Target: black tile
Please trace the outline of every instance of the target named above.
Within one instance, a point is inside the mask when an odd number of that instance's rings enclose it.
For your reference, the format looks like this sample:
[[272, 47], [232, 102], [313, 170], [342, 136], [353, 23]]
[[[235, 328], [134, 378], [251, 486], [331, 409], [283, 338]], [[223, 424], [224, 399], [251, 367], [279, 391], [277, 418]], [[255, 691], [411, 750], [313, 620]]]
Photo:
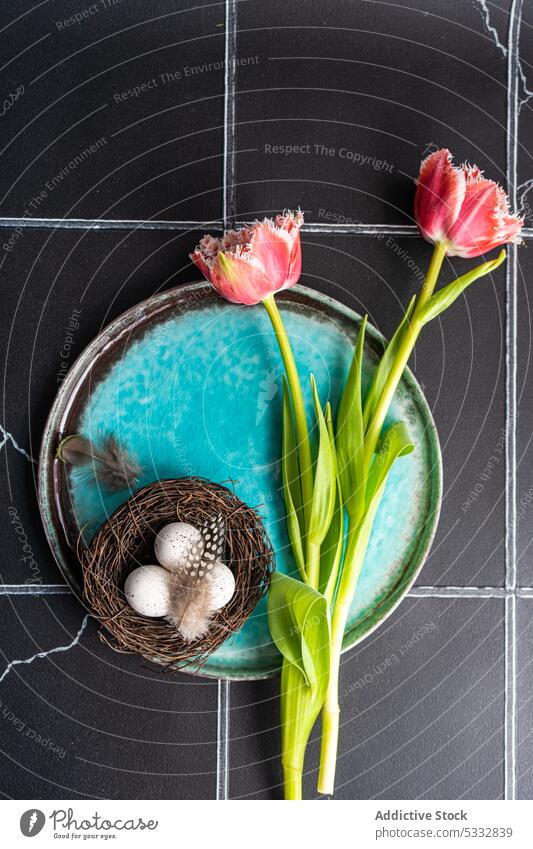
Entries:
[[2, 72], [4, 139], [0, 185], [0, 212], [2, 216], [146, 219], [151, 217], [183, 220], [220, 218], [221, 212], [222, 139], [224, 76], [224, 3], [193, 3], [153, 0], [148, 4], [133, 4], [116, 0], [100, 0], [79, 9], [64, 1], [36, 5], [25, 0], [16, 7], [3, 4], [0, 19], [0, 42], [5, 61]]
[[533, 702], [533, 599], [518, 599], [517, 606], [517, 677], [516, 681], [517, 695], [517, 712], [516, 735], [517, 754], [516, 761], [516, 795], [518, 799], [533, 799], [533, 765], [532, 750]]
[[518, 568], [518, 583], [523, 586], [533, 586], [533, 401], [532, 378], [533, 365], [532, 360], [532, 318], [533, 312], [530, 291], [531, 274], [533, 273], [533, 259], [530, 249], [521, 249], [517, 251], [518, 260], [517, 285], [518, 296], [517, 327], [517, 399], [518, 413], [517, 422], [516, 489], [517, 493], [516, 512]]
[[292, 3], [252, 1], [238, 5], [236, 128], [237, 213], [245, 219], [300, 204], [312, 221], [350, 220], [377, 223], [410, 223], [412, 212], [413, 183], [423, 151], [448, 146], [458, 159], [474, 161], [498, 181], [504, 181], [505, 158], [507, 1], [484, 10], [484, 4], [439, 2], [425, 3], [352, 2], [343, 0], [329, 6], [317, 0], [298, 0]]
[[[504, 565], [503, 548], [505, 513], [504, 502], [505, 408], [504, 389], [505, 335], [504, 326], [505, 270], [501, 267], [492, 277], [481, 280], [443, 316], [424, 329], [410, 364], [423, 389], [433, 413], [441, 443], [444, 472], [443, 505], [436, 538], [431, 553], [419, 579], [420, 584], [473, 585], [500, 585], [503, 580]], [[397, 239], [393, 237], [318, 236], [306, 234], [303, 238], [303, 283], [326, 292], [361, 313], [368, 312], [370, 320], [388, 339], [395, 329], [411, 296], [420, 286], [420, 274], [427, 269], [432, 248], [419, 239]], [[454, 259], [446, 264], [442, 273], [442, 282], [449, 282], [474, 264]]]
[[282, 784], [283, 780], [280, 759], [280, 730], [279, 677], [270, 680], [232, 683], [231, 690], [230, 732], [230, 765], [229, 792], [230, 798], [277, 799], [283, 796]]
[[533, 130], [533, 20], [530, 7], [526, 3], [522, 10], [522, 19], [519, 35], [519, 83], [517, 161], [517, 197], [519, 209], [524, 216], [526, 227], [533, 227], [533, 160], [530, 140]]
[[30, 658], [37, 653], [72, 644], [83, 626], [79, 641], [65, 651], [58, 651], [25, 665], [14, 665], [0, 683], [0, 711], [3, 745], [2, 791], [14, 798], [211, 798], [215, 797], [217, 690], [215, 682], [179, 674], [165, 674], [140, 658], [114, 653], [98, 639], [96, 623], [90, 619], [83, 628], [84, 610], [73, 598], [4, 598], [0, 600], [2, 621], [10, 626], [2, 631], [2, 673], [13, 660]]
[[0, 464], [0, 495], [2, 506], [0, 513], [0, 530], [3, 554], [0, 569], [0, 584], [23, 584], [35, 586], [64, 583], [46, 540], [37, 503], [37, 464], [29, 460], [13, 447], [10, 441], [4, 446]]
[[[10, 436], [5, 442], [0, 465], [0, 483], [3, 497], [16, 514], [4, 510], [1, 519], [8, 556], [3, 558], [0, 572], [5, 583], [25, 582], [33, 576], [28, 573], [30, 560], [22, 562], [26, 534], [43, 583], [61, 580], [44, 540], [35, 499], [37, 466], [17, 450], [13, 442], [34, 459], [38, 457], [40, 440], [48, 412], [65, 373], [87, 344], [118, 314], [161, 289], [199, 277], [188, 257], [200, 234], [175, 231], [107, 231], [43, 230], [28, 228], [19, 233], [11, 251], [4, 251], [2, 270], [6, 284], [3, 301], [4, 321], [0, 330], [0, 349], [4, 365], [3, 388], [3, 427]], [[5, 246], [9, 231], [1, 233]], [[18, 515], [23, 535], [16, 520]]]
[[[418, 799], [501, 798], [503, 793], [503, 681], [503, 602], [494, 600], [410, 598], [406, 601], [374, 635], [343, 657], [340, 692], [341, 724], [336, 799]], [[279, 681], [238, 684], [232, 688], [231, 734], [231, 796], [242, 798], [279, 798], [282, 794], [279, 761], [279, 711], [277, 701]], [[306, 760], [305, 798], [315, 798], [319, 747], [316, 730]]]

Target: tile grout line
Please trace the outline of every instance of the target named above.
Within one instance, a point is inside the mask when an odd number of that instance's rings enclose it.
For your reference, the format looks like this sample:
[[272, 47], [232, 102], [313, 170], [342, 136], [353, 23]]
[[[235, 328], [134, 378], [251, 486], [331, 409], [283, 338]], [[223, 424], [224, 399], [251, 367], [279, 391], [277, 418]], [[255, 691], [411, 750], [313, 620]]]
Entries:
[[[517, 407], [517, 295], [516, 246], [510, 246], [506, 271], [506, 461], [505, 528], [505, 588], [507, 592], [504, 617], [505, 651], [504, 683], [505, 689], [504, 764], [504, 799], [512, 800], [516, 799], [516, 596], [517, 574], [516, 545], [516, 429]], [[522, 0], [513, 0], [510, 11], [507, 59], [507, 135], [506, 143], [507, 189], [513, 210], [517, 203], [517, 143], [518, 121], [519, 48]]]
[[[95, 230], [162, 230], [191, 232], [208, 228], [222, 232], [226, 226], [223, 219], [186, 221], [172, 220], [112, 219], [56, 218], [36, 218], [0, 217], [0, 229], [68, 229]], [[350, 224], [322, 224], [318, 222], [308, 222], [303, 225], [301, 232], [311, 234], [369, 236], [387, 235], [409, 238], [420, 236], [416, 225], [393, 225], [368, 223]], [[232, 226], [236, 222], [231, 212], [233, 197], [229, 191], [224, 193], [224, 209], [228, 210], [227, 219]], [[533, 239], [533, 228], [523, 228], [522, 235], [526, 240]]]
[[449, 598], [478, 598], [505, 599], [509, 594], [504, 587], [435, 586], [413, 586], [407, 595], [410, 597]]
[[67, 584], [0, 584], [0, 596], [28, 595], [32, 596], [51, 595], [68, 595], [73, 592]]
[[[225, 65], [224, 88], [224, 139], [223, 162], [223, 229], [233, 228], [235, 221], [234, 141], [235, 121], [235, 86], [237, 19], [236, 0], [225, 0]], [[216, 800], [229, 800], [229, 764], [230, 760], [229, 737], [230, 684], [228, 680], [218, 679], [217, 740]]]
[[234, 176], [235, 154], [234, 140], [235, 128], [235, 100], [236, 48], [237, 21], [236, 0], [225, 0], [225, 18], [226, 22], [225, 41], [224, 111], [224, 140], [223, 163], [223, 223], [224, 229], [232, 228], [235, 223], [235, 181]]
[[217, 692], [217, 753], [216, 776], [216, 800], [220, 801], [229, 799], [229, 721], [230, 699], [230, 682], [226, 679], [219, 678]]
[[505, 626], [505, 743], [504, 751], [505, 757], [505, 786], [504, 799], [511, 800], [516, 800], [516, 774], [517, 770], [516, 733], [516, 715], [517, 709], [516, 702], [517, 696], [516, 689], [516, 619], [517, 595], [514, 593], [506, 596], [504, 620]]
[[[524, 598], [533, 598], [533, 587], [524, 586], [508, 592], [505, 587], [489, 586], [485, 587], [467, 586], [452, 586], [440, 585], [431, 586], [419, 585], [411, 588], [408, 593], [408, 597], [421, 597], [438, 598], [442, 597], [457, 598], [482, 598], [503, 599], [515, 595]], [[0, 584], [0, 596], [31, 596], [54, 595], [69, 595], [73, 592], [67, 584]]]
[[46, 229], [119, 230], [176, 230], [188, 232], [209, 227], [219, 230], [223, 230], [223, 223], [220, 219], [200, 221], [144, 220], [140, 219], [120, 219], [48, 218], [34, 218], [0, 217], [0, 228], [11, 229], [37, 229], [41, 228]]

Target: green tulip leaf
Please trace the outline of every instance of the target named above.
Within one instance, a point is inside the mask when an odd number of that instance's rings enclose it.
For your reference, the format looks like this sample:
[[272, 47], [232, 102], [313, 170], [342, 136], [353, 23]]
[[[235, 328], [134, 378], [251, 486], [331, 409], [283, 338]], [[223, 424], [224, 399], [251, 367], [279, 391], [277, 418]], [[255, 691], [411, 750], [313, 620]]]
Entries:
[[268, 620], [273, 641], [286, 661], [299, 671], [303, 681], [315, 696], [326, 690], [329, 673], [329, 652], [330, 631], [327, 602], [323, 595], [303, 582], [275, 571], [271, 578], [268, 596]]
[[286, 508], [287, 518], [286, 516], [288, 534], [296, 564], [301, 576], [305, 581], [305, 564], [302, 539], [302, 499], [298, 455], [296, 448], [293, 416], [289, 392], [285, 376], [283, 376], [283, 421], [282, 444], [282, 456], [281, 460], [283, 492]]
[[390, 426], [382, 435], [378, 444], [368, 476], [367, 482], [366, 503], [368, 510], [377, 494], [382, 490], [393, 465], [398, 458], [412, 452], [415, 446], [413, 442], [408, 429], [404, 422], [399, 421]]
[[361, 387], [362, 363], [367, 316], [362, 321], [354, 354], [339, 406], [336, 438], [338, 471], [344, 503], [349, 514], [356, 520], [364, 505], [364, 438]]
[[320, 403], [313, 374], [311, 380], [319, 438], [318, 454], [315, 469], [315, 476], [312, 501], [309, 522], [308, 537], [310, 542], [315, 545], [321, 545], [327, 533], [333, 517], [337, 490], [336, 483], [336, 474], [334, 454], [325, 418]]
[[335, 470], [337, 481], [337, 493], [333, 517], [328, 532], [322, 543], [320, 555], [320, 576], [319, 589], [325, 596], [330, 606], [334, 597], [344, 546], [344, 508], [340, 480], [337, 473], [338, 466], [336, 454], [330, 405], [328, 403], [326, 415], [326, 422], [334, 456]]
[[347, 572], [343, 570], [339, 593], [344, 591], [344, 598], [351, 600], [355, 591], [364, 560], [365, 554], [376, 514], [384, 492], [388, 476], [396, 460], [400, 457], [409, 453], [415, 448], [406, 425], [402, 422], [396, 422], [382, 435], [367, 478], [365, 511], [352, 538], [348, 540], [345, 556], [350, 565]]
[[329, 675], [329, 669], [324, 671], [320, 684], [313, 689], [307, 686], [302, 676], [296, 666], [284, 660], [282, 668], [281, 681], [281, 703], [280, 707], [282, 764], [285, 770], [295, 769], [297, 773], [303, 766], [307, 741], [324, 703]]
[[364, 405], [363, 423], [365, 433], [367, 433], [371, 421], [381, 396], [385, 384], [396, 360], [397, 354], [408, 327], [416, 298], [414, 294], [409, 304], [401, 322], [385, 350], [375, 371], [372, 380]]
[[495, 270], [506, 259], [506, 253], [503, 249], [495, 260], [483, 263], [438, 291], [428, 300], [421, 314], [421, 320], [425, 323], [429, 322], [447, 309], [461, 295], [464, 290], [477, 280]]

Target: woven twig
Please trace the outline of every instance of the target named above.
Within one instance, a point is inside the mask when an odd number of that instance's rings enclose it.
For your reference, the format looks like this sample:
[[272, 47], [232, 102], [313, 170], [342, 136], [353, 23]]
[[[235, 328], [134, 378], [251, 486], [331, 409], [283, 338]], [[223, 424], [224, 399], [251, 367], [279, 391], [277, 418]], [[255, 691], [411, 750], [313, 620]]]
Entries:
[[[230, 634], [240, 629], [266, 591], [274, 562], [274, 554], [261, 520], [255, 510], [243, 503], [225, 486], [194, 477], [158, 481], [138, 491], [100, 527], [88, 548], [78, 545], [78, 553], [82, 566], [86, 601], [107, 632], [99, 636], [117, 652], [136, 653], [167, 667], [201, 666], [212, 652], [218, 648]], [[225, 561], [235, 575], [236, 589], [231, 601], [217, 613], [207, 634], [193, 643], [185, 641], [174, 627], [159, 619], [149, 619], [138, 614], [127, 604], [123, 591], [125, 578], [138, 565], [156, 562], [153, 551], [154, 539], [160, 528], [171, 521], [185, 521], [199, 528], [213, 514], [221, 514], [225, 523], [226, 541]]]

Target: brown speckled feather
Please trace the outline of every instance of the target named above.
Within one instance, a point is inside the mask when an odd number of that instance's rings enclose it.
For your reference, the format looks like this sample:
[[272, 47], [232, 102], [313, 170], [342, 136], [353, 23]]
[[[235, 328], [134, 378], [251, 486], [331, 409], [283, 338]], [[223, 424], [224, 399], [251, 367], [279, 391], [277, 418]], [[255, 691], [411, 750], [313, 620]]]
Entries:
[[203, 636], [208, 630], [215, 611], [212, 599], [212, 582], [208, 580], [198, 580], [197, 576], [188, 574], [184, 571], [172, 574], [170, 581], [170, 595], [169, 612], [166, 617], [169, 622], [177, 627], [184, 639], [193, 641]]

